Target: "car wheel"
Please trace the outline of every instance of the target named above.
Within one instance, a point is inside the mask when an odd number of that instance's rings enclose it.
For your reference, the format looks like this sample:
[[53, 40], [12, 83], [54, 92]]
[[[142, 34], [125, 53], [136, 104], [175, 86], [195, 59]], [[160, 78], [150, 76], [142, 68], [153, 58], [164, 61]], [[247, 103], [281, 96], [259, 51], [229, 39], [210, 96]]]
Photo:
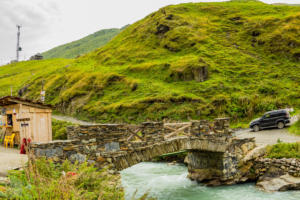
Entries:
[[256, 124], [253, 128], [254, 132], [258, 132], [260, 129], [261, 128], [257, 125]]
[[279, 129], [285, 128], [283, 127], [285, 126], [283, 122], [278, 122], [277, 126], [278, 128]]

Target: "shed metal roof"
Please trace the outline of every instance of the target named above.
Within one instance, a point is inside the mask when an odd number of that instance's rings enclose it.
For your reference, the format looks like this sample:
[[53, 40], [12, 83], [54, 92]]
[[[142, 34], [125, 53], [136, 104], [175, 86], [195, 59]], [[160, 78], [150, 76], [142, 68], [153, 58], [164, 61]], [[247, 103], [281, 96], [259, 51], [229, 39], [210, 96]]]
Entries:
[[0, 106], [4, 107], [5, 106], [17, 104], [21, 104], [29, 106], [34, 107], [45, 109], [53, 109], [53, 106], [48, 104], [43, 104], [42, 102], [29, 100], [28, 99], [24, 99], [19, 97], [10, 96], [7, 96], [0, 98]]

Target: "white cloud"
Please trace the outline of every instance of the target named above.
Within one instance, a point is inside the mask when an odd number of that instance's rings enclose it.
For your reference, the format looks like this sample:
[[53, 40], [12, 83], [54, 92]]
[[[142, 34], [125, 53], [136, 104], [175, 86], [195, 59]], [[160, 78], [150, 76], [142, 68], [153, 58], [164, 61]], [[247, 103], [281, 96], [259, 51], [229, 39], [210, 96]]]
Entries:
[[21, 52], [21, 59], [25, 56], [29, 56], [34, 53], [37, 47], [34, 42], [39, 40], [44, 37], [43, 35], [48, 33], [52, 29], [49, 25], [52, 21], [56, 19], [59, 14], [59, 10], [54, 1], [28, 0], [0, 0], [0, 5], [0, 59], [5, 61], [9, 60], [14, 59], [15, 55], [16, 41], [16, 24], [22, 24], [21, 42], [24, 52]]

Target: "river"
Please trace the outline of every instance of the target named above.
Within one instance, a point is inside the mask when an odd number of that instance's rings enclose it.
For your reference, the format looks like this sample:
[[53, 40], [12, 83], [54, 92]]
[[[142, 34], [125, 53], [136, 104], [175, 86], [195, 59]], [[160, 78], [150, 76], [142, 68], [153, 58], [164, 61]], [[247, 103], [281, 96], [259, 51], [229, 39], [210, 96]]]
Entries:
[[151, 197], [155, 197], [159, 200], [300, 200], [300, 191], [279, 192], [269, 193], [264, 192], [257, 189], [254, 184], [250, 183], [231, 186], [211, 187], [207, 187], [198, 184], [186, 178], [188, 173], [186, 167], [182, 165], [169, 165], [166, 163], [140, 163], [121, 172], [122, 180], [122, 184], [125, 189], [126, 200], [131, 200], [136, 190], [137, 192], [136, 196], [139, 197], [143, 194], [148, 192]]

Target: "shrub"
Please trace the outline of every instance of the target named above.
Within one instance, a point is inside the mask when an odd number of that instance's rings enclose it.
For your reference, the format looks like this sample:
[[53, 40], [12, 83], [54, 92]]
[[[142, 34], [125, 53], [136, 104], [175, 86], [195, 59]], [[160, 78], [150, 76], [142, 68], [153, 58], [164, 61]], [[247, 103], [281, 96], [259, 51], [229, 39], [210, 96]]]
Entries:
[[272, 146], [268, 146], [267, 148], [267, 152], [266, 157], [271, 158], [300, 158], [300, 142], [296, 142], [298, 143], [279, 143]]
[[298, 121], [289, 127], [289, 132], [297, 135], [300, 135], [300, 120], [298, 120]]
[[52, 128], [53, 140], [63, 140], [67, 139], [67, 132], [66, 127], [69, 126], [73, 125], [72, 123], [64, 121], [60, 121], [58, 120], [52, 119]]
[[105, 170], [98, 170], [92, 166], [90, 166], [86, 163], [80, 164], [77, 163], [73, 164], [66, 160], [63, 164], [55, 164], [51, 161], [45, 159], [41, 159], [33, 162], [29, 162], [24, 171], [11, 171], [9, 175], [10, 183], [5, 193], [6, 199], [55, 199], [64, 200], [75, 199], [73, 200], [82, 199], [90, 200], [88, 199], [119, 200], [124, 199], [123, 189], [118, 184], [119, 177], [115, 175], [111, 175]]
[[[124, 194], [123, 189], [120, 185], [120, 176], [110, 174], [107, 169], [100, 170], [90, 165], [86, 162], [81, 164], [77, 163], [72, 164], [68, 159], [61, 164], [55, 164], [53, 161], [44, 158], [33, 161], [29, 161], [28, 165], [21, 171], [15, 171], [13, 170], [9, 172], [10, 185], [4, 185], [3, 189], [0, 188], [0, 199], [7, 199], [30, 200], [34, 199], [41, 200], [47, 199], [58, 200], [94, 200], [98, 199], [105, 200], [124, 200]], [[135, 193], [132, 200], [154, 200], [154, 199], [148, 197], [147, 193], [138, 199], [135, 198]]]

